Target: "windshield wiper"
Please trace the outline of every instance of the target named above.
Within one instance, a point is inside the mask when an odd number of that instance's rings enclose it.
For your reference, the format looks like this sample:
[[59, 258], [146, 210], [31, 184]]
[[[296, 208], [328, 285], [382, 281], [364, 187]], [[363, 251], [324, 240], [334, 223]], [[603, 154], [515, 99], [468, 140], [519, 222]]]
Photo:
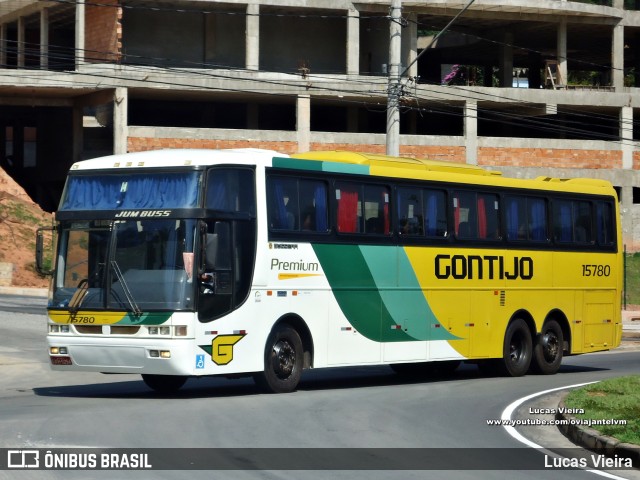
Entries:
[[75, 292], [69, 302], [68, 306], [70, 313], [77, 313], [81, 305], [88, 293], [88, 279], [83, 279], [79, 283]]
[[111, 260], [111, 266], [112, 266], [117, 278], [121, 285], [126, 298], [130, 305], [131, 309], [136, 316], [141, 316], [142, 312], [138, 306], [126, 282], [119, 266], [115, 260]]

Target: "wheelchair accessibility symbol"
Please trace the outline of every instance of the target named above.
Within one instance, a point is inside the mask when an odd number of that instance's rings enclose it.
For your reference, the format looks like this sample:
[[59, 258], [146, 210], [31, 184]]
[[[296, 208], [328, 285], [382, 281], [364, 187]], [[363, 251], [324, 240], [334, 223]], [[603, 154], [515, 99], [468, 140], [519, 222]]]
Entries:
[[195, 368], [198, 369], [204, 369], [205, 365], [205, 355], [196, 355], [196, 363]]

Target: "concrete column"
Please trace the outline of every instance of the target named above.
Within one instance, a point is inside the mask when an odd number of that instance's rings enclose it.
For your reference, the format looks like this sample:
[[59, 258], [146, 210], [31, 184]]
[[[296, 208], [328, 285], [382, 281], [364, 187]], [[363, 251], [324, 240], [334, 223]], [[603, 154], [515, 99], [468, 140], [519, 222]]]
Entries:
[[19, 17], [17, 23], [17, 43], [18, 41], [17, 50], [17, 68], [24, 68], [25, 64], [25, 24], [24, 17]]
[[304, 152], [309, 151], [310, 147], [310, 95], [298, 95], [296, 103], [296, 125], [298, 148], [298, 152]]
[[626, 106], [621, 108], [620, 113], [620, 132], [622, 155], [622, 169], [633, 169], [633, 154], [634, 150], [633, 131], [633, 107]]
[[346, 51], [347, 57], [346, 61], [347, 65], [347, 75], [359, 75], [360, 38], [360, 15], [358, 10], [354, 8], [349, 8], [347, 15], [347, 28]]
[[612, 50], [612, 71], [611, 75], [612, 79], [612, 85], [617, 92], [621, 91], [624, 85], [624, 26], [620, 23], [613, 27]]
[[40, 68], [45, 70], [48, 69], [49, 41], [49, 10], [45, 8], [40, 13]]
[[128, 131], [128, 89], [123, 87], [117, 87], [114, 92], [114, 106], [113, 117], [114, 139], [114, 154], [121, 154], [127, 152]]
[[246, 43], [245, 48], [246, 53], [245, 57], [246, 69], [251, 70], [259, 70], [259, 57], [260, 47], [259, 43], [260, 37], [260, 22], [259, 18], [260, 8], [259, 4], [248, 4], [247, 7], [246, 23], [245, 40]]
[[7, 56], [6, 52], [7, 48], [7, 28], [6, 24], [0, 24], [0, 68], [6, 68], [7, 64]]
[[513, 83], [513, 44], [514, 38], [513, 34], [509, 32], [505, 32], [504, 36], [499, 68], [500, 69], [499, 74], [500, 87], [512, 87]]
[[563, 16], [558, 24], [557, 35], [557, 49], [558, 71], [558, 77], [556, 80], [556, 85], [566, 86], [568, 82], [567, 53], [567, 19]]
[[403, 70], [408, 66], [410, 66], [405, 76], [414, 77], [418, 76], [418, 66], [417, 62], [412, 64], [416, 59], [418, 52], [417, 15], [416, 13], [409, 13], [407, 16], [408, 23], [403, 32], [403, 40], [407, 37], [408, 45], [408, 49], [402, 70]]
[[477, 156], [478, 145], [477, 130], [477, 101], [467, 100], [464, 105], [464, 132], [466, 151], [465, 149], [466, 163], [472, 165], [477, 165], [478, 161]]
[[78, 0], [76, 4], [75, 34], [75, 66], [77, 70], [85, 61], [85, 5], [84, 0]]

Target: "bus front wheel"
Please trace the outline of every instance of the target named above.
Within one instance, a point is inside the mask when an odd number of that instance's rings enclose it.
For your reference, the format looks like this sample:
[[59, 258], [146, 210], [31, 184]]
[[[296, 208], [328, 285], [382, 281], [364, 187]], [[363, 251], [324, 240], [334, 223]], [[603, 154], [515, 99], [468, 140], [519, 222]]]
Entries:
[[188, 378], [184, 376], [164, 375], [142, 374], [142, 379], [147, 386], [158, 393], [166, 394], [175, 393], [183, 386], [187, 379]]
[[530, 331], [526, 323], [523, 319], [519, 318], [511, 322], [506, 330], [503, 348], [503, 356], [501, 368], [506, 375], [516, 377], [526, 374], [531, 364], [532, 356], [532, 340]]
[[287, 393], [295, 390], [301, 378], [303, 366], [303, 347], [301, 339], [296, 330], [288, 326], [279, 326], [269, 337], [265, 350], [264, 371], [254, 374], [254, 380], [261, 389], [271, 393]]
[[563, 355], [563, 348], [564, 342], [562, 329], [556, 320], [550, 320], [544, 323], [541, 333], [538, 335], [533, 352], [532, 370], [537, 373], [548, 375], [556, 373], [559, 369]]

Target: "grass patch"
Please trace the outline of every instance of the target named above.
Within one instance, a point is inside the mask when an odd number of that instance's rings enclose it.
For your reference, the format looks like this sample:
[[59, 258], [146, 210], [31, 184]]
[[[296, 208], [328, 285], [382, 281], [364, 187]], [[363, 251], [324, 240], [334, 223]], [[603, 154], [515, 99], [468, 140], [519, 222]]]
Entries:
[[622, 442], [640, 445], [640, 375], [635, 375], [606, 380], [595, 384], [589, 385], [573, 391], [568, 395], [565, 401], [566, 406], [570, 408], [583, 409], [585, 413], [574, 415], [579, 419], [602, 420], [626, 420], [627, 425], [595, 425], [590, 427], [603, 434], [616, 438]]
[[640, 305], [640, 252], [632, 254], [627, 254], [625, 258], [626, 266], [626, 289], [625, 293], [626, 303], [629, 305]]

